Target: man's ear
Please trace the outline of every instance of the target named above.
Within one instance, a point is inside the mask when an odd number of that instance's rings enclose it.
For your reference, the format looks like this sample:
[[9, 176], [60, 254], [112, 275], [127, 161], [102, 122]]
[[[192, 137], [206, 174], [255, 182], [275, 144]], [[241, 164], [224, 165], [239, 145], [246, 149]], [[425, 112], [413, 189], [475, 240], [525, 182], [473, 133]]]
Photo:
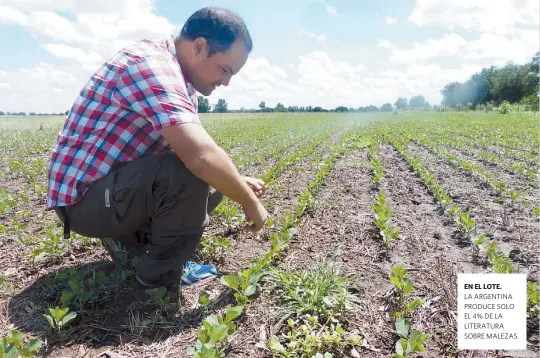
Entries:
[[204, 56], [207, 52], [207, 42], [205, 38], [199, 37], [194, 42], [193, 46], [194, 50], [194, 54], [197, 56]]

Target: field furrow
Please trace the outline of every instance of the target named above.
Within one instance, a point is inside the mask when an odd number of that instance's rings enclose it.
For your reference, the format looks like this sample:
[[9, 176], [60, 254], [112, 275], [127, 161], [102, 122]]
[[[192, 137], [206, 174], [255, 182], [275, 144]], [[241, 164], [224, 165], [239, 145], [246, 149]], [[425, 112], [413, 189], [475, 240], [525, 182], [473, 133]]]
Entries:
[[[379, 154], [383, 165], [385, 176], [382, 187], [387, 195], [387, 200], [393, 209], [393, 215], [400, 230], [400, 238], [390, 253], [391, 263], [401, 264], [409, 270], [411, 279], [415, 284], [416, 295], [424, 298], [427, 303], [417, 311], [417, 328], [423, 332], [436, 332], [427, 345], [428, 357], [446, 356], [457, 348], [451, 343], [457, 333], [457, 329], [448, 329], [455, 326], [456, 320], [453, 314], [457, 309], [456, 297], [447, 293], [455, 289], [453, 278], [459, 273], [480, 273], [484, 268], [472, 259], [471, 250], [459, 244], [459, 231], [452, 220], [447, 218], [432, 197], [426, 190], [417, 176], [409, 170], [408, 166], [394, 148], [388, 145], [383, 145]], [[473, 352], [462, 351], [458, 357], [470, 357]], [[429, 281], [424, 280], [426, 276], [432, 277]]]
[[[329, 357], [392, 357], [398, 342], [421, 340], [426, 352], [407, 355], [427, 358], [534, 357], [538, 352], [538, 291], [540, 211], [537, 170], [538, 136], [537, 118], [528, 113], [510, 114], [400, 111], [392, 114], [322, 113], [282, 114], [214, 114], [203, 116], [203, 124], [214, 140], [230, 154], [241, 174], [265, 180], [266, 194], [261, 200], [271, 218], [259, 233], [243, 231], [244, 217], [240, 205], [226, 198], [213, 214], [193, 261], [214, 264], [219, 270], [219, 278], [194, 286], [183, 286], [181, 291], [146, 291], [137, 284], [128, 268], [111, 262], [100, 240], [74, 234], [64, 241], [61, 225], [54, 212], [44, 212], [46, 193], [46, 167], [62, 121], [34, 119], [9, 126], [0, 120], [0, 125], [0, 189], [0, 340], [15, 328], [42, 341], [42, 357], [105, 357], [105, 352], [122, 357], [187, 357], [190, 350], [196, 357], [265, 358]], [[528, 351], [457, 351], [457, 274], [462, 273], [517, 273], [527, 273]], [[55, 307], [68, 307], [77, 319], [54, 331], [43, 315]]]
[[477, 185], [466, 175], [462, 172], [457, 170], [448, 164], [439, 160], [425, 150], [413, 144], [409, 144], [407, 148], [412, 154], [423, 162], [428, 170], [436, 174], [437, 179], [445, 188], [456, 204], [470, 211], [472, 217], [477, 221], [479, 232], [486, 232], [491, 239], [498, 241], [503, 252], [510, 255], [515, 261], [524, 264], [536, 265], [538, 260], [538, 243], [536, 239], [536, 234], [539, 229], [538, 222], [532, 217], [507, 206], [498, 204], [494, 202], [495, 197], [490, 190], [481, 185]]

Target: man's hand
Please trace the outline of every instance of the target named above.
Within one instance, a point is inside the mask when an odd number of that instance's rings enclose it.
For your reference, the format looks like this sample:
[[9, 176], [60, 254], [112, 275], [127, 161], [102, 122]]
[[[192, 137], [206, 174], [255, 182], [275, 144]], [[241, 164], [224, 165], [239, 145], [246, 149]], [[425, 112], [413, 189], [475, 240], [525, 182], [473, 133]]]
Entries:
[[186, 123], [176, 126], [170, 126], [163, 128], [160, 132], [180, 159], [191, 172], [227, 197], [241, 205], [246, 216], [246, 220], [255, 223], [246, 227], [247, 230], [255, 232], [263, 228], [268, 215], [259, 198], [265, 193], [260, 180], [251, 178], [247, 180], [241, 177], [232, 161], [223, 149], [218, 146], [199, 123]]
[[257, 232], [263, 228], [268, 218], [268, 214], [266, 210], [260, 201], [256, 200], [252, 205], [247, 206], [243, 206], [242, 208], [245, 214], [245, 218], [246, 222], [254, 221], [252, 225], [246, 225], [245, 227], [248, 231], [253, 232]]
[[258, 198], [260, 198], [265, 195], [264, 181], [263, 181], [259, 179], [250, 177], [242, 176], [242, 180], [246, 181]]

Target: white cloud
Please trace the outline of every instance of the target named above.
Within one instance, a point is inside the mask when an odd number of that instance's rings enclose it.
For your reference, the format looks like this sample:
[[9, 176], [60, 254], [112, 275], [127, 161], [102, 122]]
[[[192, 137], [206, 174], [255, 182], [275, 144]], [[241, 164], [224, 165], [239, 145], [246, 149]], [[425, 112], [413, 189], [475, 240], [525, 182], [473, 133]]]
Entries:
[[397, 23], [397, 19], [393, 17], [387, 16], [385, 16], [384, 20], [386, 24], [388, 24], [392, 25]]
[[[473, 60], [480, 61], [486, 65], [492, 65], [501, 66], [510, 61], [521, 63], [529, 61], [534, 54], [535, 48], [530, 45], [535, 41], [533, 34], [528, 32], [524, 32], [513, 38], [505, 36], [488, 33], [481, 34], [478, 38], [471, 40], [467, 40], [463, 37], [454, 33], [447, 34], [438, 39], [431, 39], [421, 42], [416, 42], [412, 48], [397, 48], [392, 54], [389, 61], [393, 63], [410, 64], [408, 63], [422, 62], [426, 60], [438, 60], [444, 57], [453, 59], [455, 61], [464, 62]], [[383, 41], [377, 45], [384, 48], [388, 45]]]
[[323, 34], [317, 34], [306, 31], [305, 29], [302, 29], [299, 31], [300, 35], [313, 39], [314, 39], [318, 42], [319, 42], [323, 43], [327, 41], [327, 35]]
[[[2, 83], [7, 82], [12, 86], [7, 94], [0, 96], [0, 108], [5, 111], [63, 111], [69, 107], [82, 86], [103, 61], [122, 47], [144, 38], [156, 38], [178, 31], [179, 27], [171, 23], [164, 17], [156, 14], [153, 0], [96, 0], [91, 2], [86, 0], [0, 0], [0, 23], [15, 24], [25, 27], [34, 38], [43, 43], [41, 46], [60, 60], [58, 64], [39, 64], [33, 68], [27, 68], [6, 72], [2, 79]], [[69, 15], [63, 16], [58, 11]]]
[[[3, 92], [0, 96], [0, 110], [11, 112], [25, 111], [30, 112], [61, 112], [67, 110], [72, 103], [84, 82], [87, 80], [89, 73], [85, 72], [78, 66], [60, 66], [43, 63], [39, 63], [38, 65], [32, 68], [23, 68], [11, 71], [6, 71], [5, 75], [1, 79], [10, 84], [8, 91]], [[7, 88], [0, 87], [0, 92]], [[57, 91], [52, 89], [62, 89], [62, 92]]]
[[421, 42], [416, 42], [412, 48], [402, 49], [396, 49], [391, 56], [390, 61], [396, 63], [411, 63], [425, 60], [429, 58], [447, 56], [456, 56], [461, 50], [467, 46], [467, 41], [459, 35], [453, 33], [444, 35], [442, 38], [436, 40], [432, 39]]
[[24, 25], [26, 24], [26, 16], [20, 11], [16, 9], [6, 6], [4, 6], [0, 5], [0, 23], [10, 23]]
[[384, 89], [388, 92], [385, 98], [389, 100], [400, 96], [404, 96], [409, 98], [415, 95], [422, 95], [432, 104], [439, 104], [442, 98], [440, 91], [446, 84], [452, 81], [464, 81], [477, 71], [481, 70], [481, 66], [464, 64], [456, 68], [445, 68], [435, 64], [426, 65], [422, 64], [412, 63], [407, 66], [404, 70], [384, 70], [374, 76], [366, 78], [365, 81], [370, 87]]
[[485, 65], [502, 65], [509, 61], [522, 63], [530, 60], [538, 48], [538, 36], [540, 4], [539, 0], [498, 0], [495, 7], [493, 1], [487, 0], [417, 0], [414, 8], [409, 17], [410, 22], [422, 27], [433, 26], [452, 31], [459, 29], [466, 30], [473, 38], [468, 40], [456, 34], [450, 34], [438, 40], [430, 40], [424, 43], [416, 44], [414, 49], [407, 50], [403, 53], [397, 53], [394, 60], [399, 61], [399, 57], [420, 59], [424, 57], [451, 56], [460, 61], [479, 61]]
[[538, 31], [540, 5], [538, 0], [497, 0], [496, 5], [490, 0], [417, 0], [414, 9], [409, 17], [409, 21], [419, 26], [436, 26], [452, 30], [459, 28], [480, 32], [488, 32], [501, 35], [512, 34], [524, 29], [534, 30]]
[[[238, 76], [233, 78], [229, 87], [218, 89], [209, 97], [211, 104], [215, 104], [219, 98], [226, 98], [230, 108], [238, 108], [242, 106], [249, 108], [256, 108], [261, 100], [265, 100], [268, 106], [274, 106], [279, 102], [286, 106], [293, 105], [305, 106], [310, 105], [314, 106], [318, 105], [328, 108], [334, 108], [340, 105], [353, 106], [357, 107], [359, 102], [358, 96], [363, 87], [362, 79], [365, 73], [364, 65], [353, 64], [333, 58], [326, 52], [317, 51], [298, 56], [298, 61], [294, 68], [287, 67], [287, 71], [281, 67], [270, 64], [268, 60], [264, 58], [250, 59]], [[249, 93], [249, 98], [244, 97], [244, 93]]]
[[98, 53], [94, 52], [88, 52], [80, 48], [73, 47], [63, 44], [55, 44], [50, 43], [42, 45], [44, 48], [55, 56], [64, 59], [72, 59], [82, 64], [98, 64], [104, 60]]
[[505, 36], [488, 33], [484, 33], [477, 39], [469, 42], [465, 51], [463, 58], [467, 60], [481, 60], [487, 65], [491, 65], [501, 66], [510, 61], [520, 63], [524, 63], [530, 61], [535, 52], [538, 51], [538, 45], [535, 47], [531, 45], [538, 42], [538, 32], [525, 31], [512, 38]]
[[[218, 88], [210, 98], [211, 104], [215, 104], [218, 98], [226, 98], [230, 108], [257, 108], [262, 99], [271, 107], [280, 102], [286, 105], [319, 105], [325, 108], [334, 108], [340, 105], [356, 107], [372, 104], [379, 106], [386, 102], [393, 102], [399, 96], [410, 97], [422, 93], [431, 104], [440, 103], [440, 89], [450, 81], [463, 81], [483, 67], [494, 64], [501, 65], [510, 60], [519, 62], [528, 61], [538, 47], [538, 4], [529, 0], [500, 0], [502, 10], [486, 1], [476, 0], [417, 0], [408, 22], [417, 26], [442, 28], [446, 33], [439, 37], [415, 42], [407, 47], [379, 38], [374, 45], [357, 49], [345, 42], [340, 45], [338, 40], [329, 41], [327, 35], [311, 33], [303, 29], [298, 34], [314, 41], [304, 41], [316, 49], [316, 42], [323, 43], [330, 48], [329, 52], [311, 51], [296, 54], [296, 59], [288, 58], [282, 62], [274, 62], [263, 56], [251, 57], [239, 75], [234, 76], [228, 88]], [[155, 11], [152, 0], [99, 0], [93, 3], [86, 0], [0, 0], [0, 23], [16, 24], [25, 28], [43, 47], [58, 59], [54, 64], [40, 63], [34, 67], [0, 72], [0, 110], [11, 111], [59, 112], [68, 109], [84, 84], [100, 63], [121, 48], [143, 38], [156, 38], [180, 29]], [[320, 1], [329, 14], [337, 15], [336, 9]], [[384, 22], [391, 25], [398, 21], [386, 15]]]
[[[116, 45], [139, 40], [143, 38], [154, 38], [178, 31], [180, 27], [172, 24], [164, 17], [155, 14], [153, 0], [96, 0], [91, 2], [84, 0], [62, 0], [58, 2], [34, 0], [25, 1], [1, 0], [4, 5], [0, 6], [0, 23], [9, 23], [22, 25], [28, 29], [35, 38], [51, 40], [55, 42], [76, 45], [90, 46], [92, 50], [104, 56], [108, 55], [117, 49]], [[71, 12], [76, 15], [74, 21], [58, 14], [54, 10], [59, 10]]]
[[395, 48], [395, 47], [391, 42], [387, 40], [384, 40], [379, 42], [378, 41], [377, 46], [380, 47], [390, 49]]

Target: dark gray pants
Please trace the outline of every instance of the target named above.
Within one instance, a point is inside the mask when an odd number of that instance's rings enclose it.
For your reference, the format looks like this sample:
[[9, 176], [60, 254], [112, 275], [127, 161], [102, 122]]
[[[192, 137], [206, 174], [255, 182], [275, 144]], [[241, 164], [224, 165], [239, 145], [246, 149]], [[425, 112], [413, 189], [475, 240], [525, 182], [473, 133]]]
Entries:
[[149, 284], [171, 286], [179, 283], [183, 265], [193, 254], [199, 243], [203, 232], [208, 223], [208, 215], [219, 203], [223, 197], [221, 193], [211, 190], [208, 184], [191, 173], [173, 152], [167, 152], [140, 158], [115, 169], [105, 177], [92, 183], [83, 198], [77, 204], [56, 210], [61, 221], [65, 223], [64, 214], [67, 216], [71, 230], [83, 236], [119, 241], [133, 257], [137, 257], [136, 274], [141, 280]]

